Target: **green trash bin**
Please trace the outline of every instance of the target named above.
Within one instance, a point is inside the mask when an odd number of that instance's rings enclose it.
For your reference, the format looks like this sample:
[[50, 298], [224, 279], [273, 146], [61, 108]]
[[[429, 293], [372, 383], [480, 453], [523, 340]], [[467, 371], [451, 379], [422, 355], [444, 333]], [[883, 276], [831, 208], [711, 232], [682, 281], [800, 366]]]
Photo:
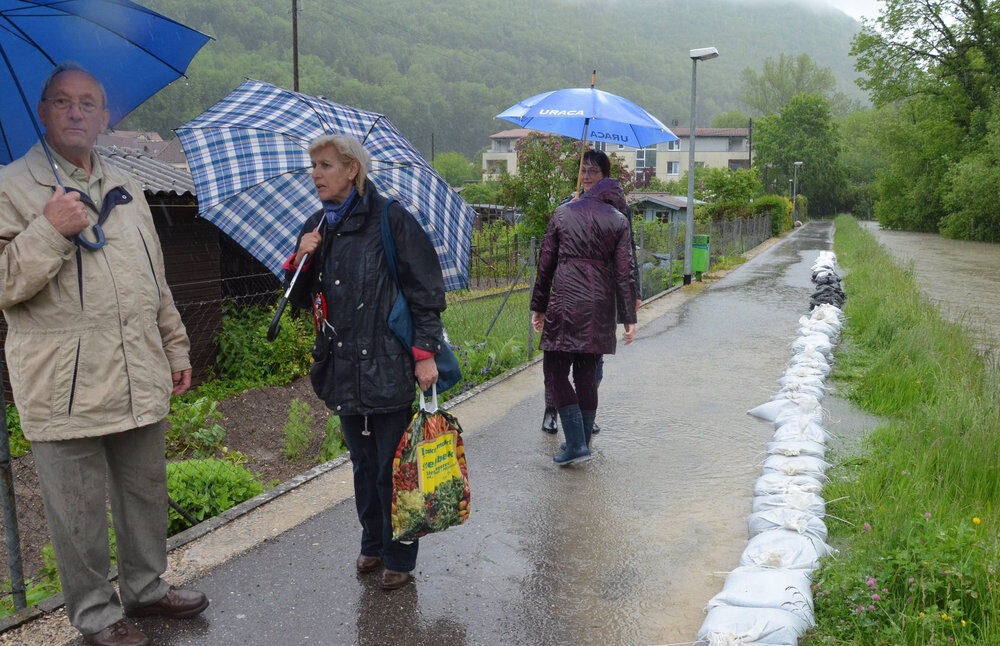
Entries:
[[692, 270], [697, 280], [701, 280], [701, 274], [708, 271], [709, 265], [710, 239], [709, 235], [692, 235]]

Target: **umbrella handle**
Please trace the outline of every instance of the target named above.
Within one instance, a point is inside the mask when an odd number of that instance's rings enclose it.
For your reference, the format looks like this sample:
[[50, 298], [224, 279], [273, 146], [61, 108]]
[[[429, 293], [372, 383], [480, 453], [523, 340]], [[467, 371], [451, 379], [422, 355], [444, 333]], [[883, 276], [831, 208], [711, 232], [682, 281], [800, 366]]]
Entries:
[[286, 306], [292, 290], [310, 254], [304, 254], [284, 294], [278, 304], [268, 330], [267, 337], [268, 342], [274, 342], [281, 330], [280, 321], [281, 317]]

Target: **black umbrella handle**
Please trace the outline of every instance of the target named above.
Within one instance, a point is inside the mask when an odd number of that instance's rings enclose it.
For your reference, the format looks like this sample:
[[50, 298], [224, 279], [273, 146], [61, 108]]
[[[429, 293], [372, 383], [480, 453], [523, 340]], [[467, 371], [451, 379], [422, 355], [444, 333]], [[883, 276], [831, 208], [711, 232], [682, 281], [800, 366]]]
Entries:
[[292, 290], [310, 254], [304, 254], [284, 294], [278, 304], [267, 333], [267, 341], [274, 342], [281, 330], [280, 320], [286, 306]]

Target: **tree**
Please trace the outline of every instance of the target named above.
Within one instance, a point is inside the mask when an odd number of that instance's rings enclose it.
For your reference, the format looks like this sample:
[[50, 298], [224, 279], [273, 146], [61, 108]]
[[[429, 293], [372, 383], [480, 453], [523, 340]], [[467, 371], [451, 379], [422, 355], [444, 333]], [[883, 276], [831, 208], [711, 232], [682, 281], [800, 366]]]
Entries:
[[480, 174], [473, 164], [460, 153], [456, 152], [447, 152], [436, 155], [432, 165], [438, 173], [453, 187], [461, 186], [467, 182], [478, 179]]
[[719, 202], [748, 203], [763, 191], [757, 168], [732, 170], [725, 168], [712, 168], [707, 172], [704, 182], [706, 190], [713, 196], [713, 200]]
[[711, 123], [711, 128], [746, 128], [750, 120], [750, 116], [739, 110], [732, 110], [732, 111], [721, 113], [715, 116]]
[[461, 189], [461, 196], [468, 204], [501, 204], [501, 186], [499, 181], [484, 181], [482, 182], [467, 184]]
[[781, 110], [780, 114], [766, 117], [757, 122], [755, 141], [756, 153], [754, 164], [760, 169], [766, 162], [771, 164], [769, 172], [779, 178], [777, 186], [785, 186], [792, 174], [794, 161], [804, 162], [798, 173], [799, 193], [808, 196], [811, 212], [823, 215], [834, 214], [839, 207], [844, 180], [844, 171], [839, 158], [840, 145], [838, 129], [831, 116], [828, 99], [814, 94], [801, 94], [793, 97]]
[[769, 58], [765, 59], [760, 75], [751, 68], [745, 68], [742, 73], [741, 88], [742, 92], [741, 101], [756, 115], [767, 115], [774, 114], [797, 94], [816, 94], [827, 98], [831, 105], [831, 109], [838, 113], [844, 113], [857, 108], [857, 103], [849, 99], [843, 93], [836, 90], [836, 80], [830, 68], [820, 67], [806, 54], [795, 57], [781, 53], [777, 59]]
[[[518, 228], [521, 234], [540, 238], [544, 235], [549, 219], [560, 202], [573, 194], [576, 187], [583, 143], [563, 137], [534, 132], [516, 142], [518, 175], [505, 174], [501, 176], [502, 198], [505, 203], [514, 205], [522, 211], [524, 215]], [[611, 174], [621, 182], [626, 194], [632, 191], [634, 179], [618, 155], [610, 154]]]

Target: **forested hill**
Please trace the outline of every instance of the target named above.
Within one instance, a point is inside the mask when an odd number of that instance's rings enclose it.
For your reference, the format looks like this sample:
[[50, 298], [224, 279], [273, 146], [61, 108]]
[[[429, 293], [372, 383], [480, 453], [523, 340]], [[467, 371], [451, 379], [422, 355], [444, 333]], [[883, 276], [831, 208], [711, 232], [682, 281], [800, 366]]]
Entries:
[[[820, 66], [832, 68], [842, 92], [861, 99], [848, 53], [857, 22], [834, 9], [814, 9], [792, 0], [299, 0], [300, 90], [384, 114], [426, 155], [434, 133], [436, 152], [456, 150], [470, 156], [488, 143], [489, 133], [511, 126], [492, 117], [516, 101], [546, 90], [589, 85], [591, 69], [597, 69], [597, 87], [632, 99], [669, 124], [687, 125], [690, 109], [691, 47], [717, 46], [722, 56], [698, 68], [699, 123], [706, 124], [715, 113], [745, 108], [739, 104], [740, 71], [749, 66], [759, 71], [765, 58], [806, 53]], [[143, 0], [148, 7], [215, 37], [196, 57], [185, 78], [161, 92], [119, 126], [124, 129], [150, 129], [164, 134], [204, 110], [249, 77], [292, 88], [291, 0]]]

